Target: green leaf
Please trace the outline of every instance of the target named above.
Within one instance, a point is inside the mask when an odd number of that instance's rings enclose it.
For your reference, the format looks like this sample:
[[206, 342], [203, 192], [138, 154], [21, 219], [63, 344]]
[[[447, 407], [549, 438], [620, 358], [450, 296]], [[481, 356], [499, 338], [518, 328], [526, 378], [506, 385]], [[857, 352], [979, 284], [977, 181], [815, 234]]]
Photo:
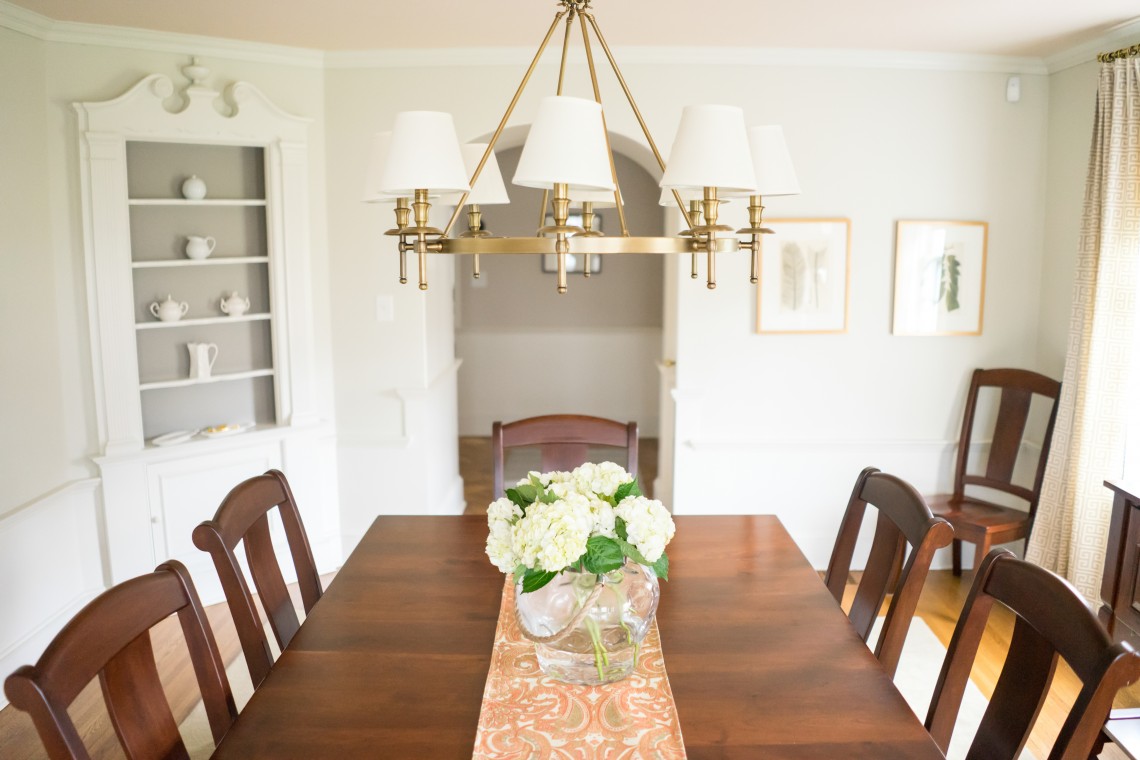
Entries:
[[626, 498], [630, 496], [641, 496], [642, 494], [636, 480], [625, 483], [619, 486], [614, 495], [614, 505], [620, 504]]
[[628, 541], [628, 537], [626, 524], [623, 518], [619, 517], [615, 517], [615, 532], [619, 539], [623, 541]]
[[523, 593], [530, 593], [539, 589], [548, 584], [559, 573], [553, 572], [536, 570], [527, 568], [522, 579], [522, 587]]
[[538, 500], [545, 504], [552, 504], [557, 501], [559, 497], [552, 491], [546, 491], [539, 496]]
[[651, 565], [634, 545], [625, 540], [619, 540], [619, 544], [624, 555], [632, 560], [636, 563], [644, 565]]
[[953, 255], [946, 255], [946, 276], [948, 281], [946, 285], [946, 301], [947, 311], [954, 311], [960, 308], [959, 295], [960, 267], [960, 263], [957, 256]]
[[587, 571], [596, 574], [602, 574], [620, 568], [624, 561], [624, 555], [618, 542], [605, 536], [593, 536], [587, 542], [587, 551], [584, 558], [584, 565]]
[[669, 562], [667, 555], [663, 552], [659, 559], [651, 565], [657, 577], [664, 580], [668, 580]]
[[536, 500], [537, 494], [537, 489], [530, 485], [526, 484], [513, 488], [506, 489], [506, 496], [514, 503], [524, 510]]
[[543, 488], [541, 478], [537, 475], [533, 473], [528, 475], [531, 484], [540, 490]]
[[525, 565], [519, 564], [513, 572], [513, 582], [517, 584], [522, 577], [524, 576], [528, 569]]

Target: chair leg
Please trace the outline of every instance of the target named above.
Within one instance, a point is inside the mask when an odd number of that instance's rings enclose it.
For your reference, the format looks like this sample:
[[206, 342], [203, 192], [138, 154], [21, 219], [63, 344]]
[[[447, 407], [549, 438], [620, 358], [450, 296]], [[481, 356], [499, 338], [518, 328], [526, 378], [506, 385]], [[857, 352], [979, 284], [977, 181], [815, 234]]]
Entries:
[[962, 572], [961, 563], [961, 559], [962, 543], [960, 539], [954, 539], [952, 542], [952, 572], [955, 577], [960, 577]]
[[974, 558], [973, 569], [975, 575], [982, 561], [989, 552], [992, 546], [992, 541], [989, 535], [985, 535], [976, 545], [976, 550]]

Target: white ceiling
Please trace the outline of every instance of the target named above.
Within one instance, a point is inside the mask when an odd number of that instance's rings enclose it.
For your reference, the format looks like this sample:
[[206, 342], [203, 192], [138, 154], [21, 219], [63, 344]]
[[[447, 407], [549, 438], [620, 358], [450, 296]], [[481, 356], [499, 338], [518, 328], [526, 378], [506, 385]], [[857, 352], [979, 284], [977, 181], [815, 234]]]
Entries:
[[[709, 46], [913, 51], [1045, 58], [1096, 38], [1140, 13], [1138, 0], [717, 0], [695, 4], [689, 0], [594, 0], [593, 10], [610, 44], [625, 46]], [[9, 0], [50, 19], [184, 33], [331, 51], [413, 48], [536, 46], [556, 11], [556, 0], [488, 0], [479, 4], [457, 0], [187, 0]]]

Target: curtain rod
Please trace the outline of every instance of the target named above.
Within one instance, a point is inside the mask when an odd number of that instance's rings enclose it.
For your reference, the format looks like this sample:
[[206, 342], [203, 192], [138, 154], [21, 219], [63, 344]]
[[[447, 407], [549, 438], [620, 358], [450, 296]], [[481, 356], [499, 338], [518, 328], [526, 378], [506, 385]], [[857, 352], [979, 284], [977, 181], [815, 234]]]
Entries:
[[1098, 54], [1097, 60], [1102, 63], [1113, 62], [1111, 61], [1140, 56], [1140, 44], [1136, 44], [1129, 47], [1124, 48], [1111, 52]]

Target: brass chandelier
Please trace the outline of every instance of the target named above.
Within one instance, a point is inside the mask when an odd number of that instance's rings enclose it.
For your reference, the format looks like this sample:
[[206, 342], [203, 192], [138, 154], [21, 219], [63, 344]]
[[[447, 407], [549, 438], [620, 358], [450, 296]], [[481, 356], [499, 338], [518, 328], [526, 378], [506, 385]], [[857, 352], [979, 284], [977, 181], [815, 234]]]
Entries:
[[[761, 235], [772, 231], [762, 226], [762, 196], [798, 194], [799, 187], [780, 126], [745, 127], [742, 109], [732, 106], [685, 106], [667, 166], [654, 140], [591, 10], [591, 0], [560, 0], [557, 13], [488, 144], [459, 146], [451, 114], [425, 111], [398, 113], [391, 132], [378, 134], [373, 149], [365, 201], [395, 202], [396, 226], [384, 233], [398, 238], [400, 282], [407, 283], [407, 253], [416, 254], [420, 290], [427, 290], [427, 254], [472, 255], [474, 277], [479, 278], [481, 254], [554, 254], [557, 259], [557, 292], [567, 292], [567, 257], [582, 257], [587, 278], [591, 256], [621, 254], [691, 254], [691, 277], [698, 278], [698, 256], [707, 256], [707, 288], [716, 288], [715, 254], [746, 250], [752, 252], [751, 283], [757, 283]], [[678, 205], [688, 228], [677, 237], [637, 237], [629, 234], [601, 99], [591, 39], [592, 30], [662, 172], [663, 206], [669, 197]], [[520, 157], [513, 184], [543, 189], [538, 229], [533, 237], [497, 237], [482, 228], [482, 205], [508, 202], [493, 150], [557, 28], [564, 22], [565, 28], [556, 94], [542, 99]], [[594, 100], [563, 96], [568, 52], [576, 21], [581, 32]], [[749, 226], [739, 230], [718, 223], [720, 203], [730, 197], [748, 197]], [[593, 227], [594, 205], [616, 206], [621, 236], [606, 237]], [[444, 229], [428, 225], [432, 197], [456, 206]], [[468, 229], [455, 237], [449, 235], [466, 204]], [[569, 225], [571, 206], [581, 206], [583, 225]]]

